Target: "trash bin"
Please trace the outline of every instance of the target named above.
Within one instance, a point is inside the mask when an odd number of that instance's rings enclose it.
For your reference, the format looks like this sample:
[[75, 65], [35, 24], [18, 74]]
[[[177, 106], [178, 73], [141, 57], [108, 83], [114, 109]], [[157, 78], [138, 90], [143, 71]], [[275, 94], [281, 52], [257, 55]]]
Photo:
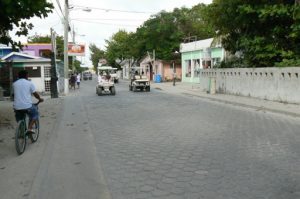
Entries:
[[161, 83], [161, 75], [157, 74], [156, 76], [155, 74], [155, 82], [157, 83]]

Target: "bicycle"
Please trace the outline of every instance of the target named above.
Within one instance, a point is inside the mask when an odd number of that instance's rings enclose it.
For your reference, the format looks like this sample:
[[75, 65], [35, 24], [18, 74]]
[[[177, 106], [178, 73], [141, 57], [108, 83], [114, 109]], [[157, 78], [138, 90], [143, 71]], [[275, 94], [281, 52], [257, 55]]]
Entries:
[[[15, 145], [17, 153], [20, 155], [24, 152], [26, 147], [28, 137], [31, 141], [33, 143], [37, 141], [39, 136], [39, 119], [36, 120], [32, 126], [33, 132], [28, 132], [27, 130], [30, 121], [27, 112], [27, 110], [18, 110], [22, 119], [18, 121], [17, 130], [16, 128], [15, 137]], [[38, 106], [39, 102], [35, 104], [33, 104], [38, 110]]]

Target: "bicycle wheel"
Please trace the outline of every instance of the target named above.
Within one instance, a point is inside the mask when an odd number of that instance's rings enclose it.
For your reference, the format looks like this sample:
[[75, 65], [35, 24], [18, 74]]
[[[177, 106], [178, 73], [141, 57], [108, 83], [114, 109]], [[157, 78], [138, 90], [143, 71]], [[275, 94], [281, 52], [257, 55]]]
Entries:
[[33, 124], [32, 128], [34, 132], [29, 135], [30, 140], [31, 138], [32, 143], [36, 142], [38, 140], [39, 134], [39, 120], [36, 120]]
[[15, 137], [15, 144], [17, 153], [20, 155], [25, 151], [26, 145], [26, 134], [25, 136], [26, 130], [26, 125], [24, 120], [22, 120], [18, 122], [18, 126], [16, 130]]

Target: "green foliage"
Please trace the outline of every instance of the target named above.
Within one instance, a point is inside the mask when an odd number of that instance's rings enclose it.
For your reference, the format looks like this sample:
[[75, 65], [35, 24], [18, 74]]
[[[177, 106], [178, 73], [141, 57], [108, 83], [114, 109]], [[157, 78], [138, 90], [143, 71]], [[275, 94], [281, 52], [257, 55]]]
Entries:
[[173, 52], [177, 50], [178, 52], [180, 43], [187, 37], [191, 36], [195, 36], [199, 39], [205, 39], [211, 37], [213, 34], [212, 28], [204, 21], [202, 16], [205, 11], [206, 4], [199, 4], [191, 9], [185, 8], [177, 8], [170, 12], [163, 11], [153, 16], [148, 20], [139, 28], [137, 30], [135, 34], [136, 40], [134, 47], [138, 50], [139, 54], [135, 56], [141, 57], [144, 56], [147, 51], [150, 52], [155, 49], [157, 58], [167, 60], [173, 59]]
[[81, 67], [81, 62], [80, 61], [75, 59], [74, 62], [74, 66], [75, 70], [77, 73], [81, 73], [86, 70], [88, 69], [85, 67]]
[[91, 60], [93, 64], [94, 70], [97, 71], [98, 64], [100, 59], [101, 59], [105, 58], [104, 53], [105, 55], [105, 52], [97, 47], [95, 44], [90, 44], [89, 48], [91, 53]]
[[21, 47], [21, 43], [12, 40], [12, 38], [8, 35], [8, 31], [17, 30], [15, 34], [18, 36], [22, 35], [27, 36], [28, 34], [28, 30], [32, 29], [33, 24], [25, 21], [35, 16], [40, 18], [48, 16], [48, 13], [52, 12], [53, 5], [45, 0], [0, 0], [0, 10], [1, 8], [0, 17], [0, 42], [7, 45], [11, 44], [15, 48], [16, 46]]
[[128, 59], [132, 57], [132, 55], [134, 52], [132, 48], [133, 37], [133, 33], [128, 33], [124, 30], [119, 30], [117, 33], [113, 34], [110, 40], [106, 40], [106, 49], [105, 56], [108, 62], [108, 65], [115, 67], [119, 67], [118, 63], [116, 63], [116, 59], [122, 60], [128, 58]]
[[117, 59], [121, 60], [126, 59], [131, 59], [138, 60], [145, 56], [149, 52], [156, 51], [156, 58], [167, 60], [174, 59], [174, 51], [179, 51], [180, 44], [186, 37], [195, 36], [199, 39], [205, 39], [213, 36], [213, 29], [202, 17], [203, 13], [206, 12], [206, 4], [199, 4], [191, 9], [185, 8], [177, 8], [170, 12], [162, 11], [159, 13], [150, 17], [143, 25], [138, 28], [136, 32], [132, 33], [128, 33], [123, 30], [121, 30], [114, 34], [110, 39], [106, 41], [106, 51], [105, 55], [110, 65], [118, 67], [118, 64], [114, 61]]
[[218, 64], [213, 67], [218, 68], [244, 68], [248, 66], [246, 65], [245, 65], [242, 58], [239, 58], [235, 56], [230, 56], [232, 57], [229, 57], [225, 60]]
[[276, 67], [300, 67], [300, 60], [299, 58], [297, 59], [284, 59], [282, 62], [276, 63], [275, 64]]
[[217, 36], [222, 36], [222, 44], [224, 48], [232, 54], [239, 52], [243, 53], [244, 64], [255, 67], [271, 67], [284, 60], [296, 59], [300, 57], [300, 33], [299, 35], [300, 25], [299, 8], [299, 4], [295, 4], [295, 0], [288, 0], [284, 1], [280, 0], [274, 0], [270, 1], [264, 0], [259, 1], [253, 0], [214, 0], [213, 3], [206, 8], [205, 16], [205, 20], [211, 22], [214, 29], [218, 31]]

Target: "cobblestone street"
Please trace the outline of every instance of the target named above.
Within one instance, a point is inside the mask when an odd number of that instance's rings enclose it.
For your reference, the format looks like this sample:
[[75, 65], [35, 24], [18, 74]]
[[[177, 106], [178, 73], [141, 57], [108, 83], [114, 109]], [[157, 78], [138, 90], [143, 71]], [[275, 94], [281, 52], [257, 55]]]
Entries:
[[[0, 147], [2, 146], [0, 176], [10, 181], [1, 180], [0, 187], [1, 197], [9, 199], [13, 198], [48, 199], [56, 198], [147, 199], [300, 199], [300, 136], [299, 131], [300, 124], [298, 114], [280, 114], [259, 108], [264, 102], [254, 108], [255, 100], [234, 98], [238, 102], [252, 101], [253, 105], [243, 106], [219, 100], [213, 100], [206, 97], [197, 96], [197, 89], [194, 93], [174, 87], [169, 88], [164, 85], [152, 84], [151, 92], [128, 92], [128, 82], [122, 81], [116, 85], [116, 95], [97, 96], [95, 92], [95, 81], [83, 81], [80, 89], [71, 90], [68, 96], [57, 99], [48, 99], [41, 106], [42, 133], [38, 142], [30, 145], [22, 156], [16, 156], [12, 137], [13, 129], [2, 127]], [[277, 106], [277, 110], [281, 110], [285, 107], [291, 108], [297, 105], [285, 105], [268, 102]], [[6, 108], [12, 122], [11, 102], [5, 102]], [[3, 112], [5, 119], [9, 116]], [[18, 191], [10, 188], [15, 187]]]
[[118, 93], [115, 97], [107, 96], [91, 98], [84, 98], [97, 148], [97, 153], [101, 162], [108, 185], [114, 199], [152, 198], [227, 199], [256, 199], [260, 198], [293, 199], [300, 197], [300, 147], [299, 120], [293, 118], [225, 104], [170, 94], [155, 90], [149, 93], [137, 92], [128, 92], [127, 85], [122, 84], [118, 87]]

